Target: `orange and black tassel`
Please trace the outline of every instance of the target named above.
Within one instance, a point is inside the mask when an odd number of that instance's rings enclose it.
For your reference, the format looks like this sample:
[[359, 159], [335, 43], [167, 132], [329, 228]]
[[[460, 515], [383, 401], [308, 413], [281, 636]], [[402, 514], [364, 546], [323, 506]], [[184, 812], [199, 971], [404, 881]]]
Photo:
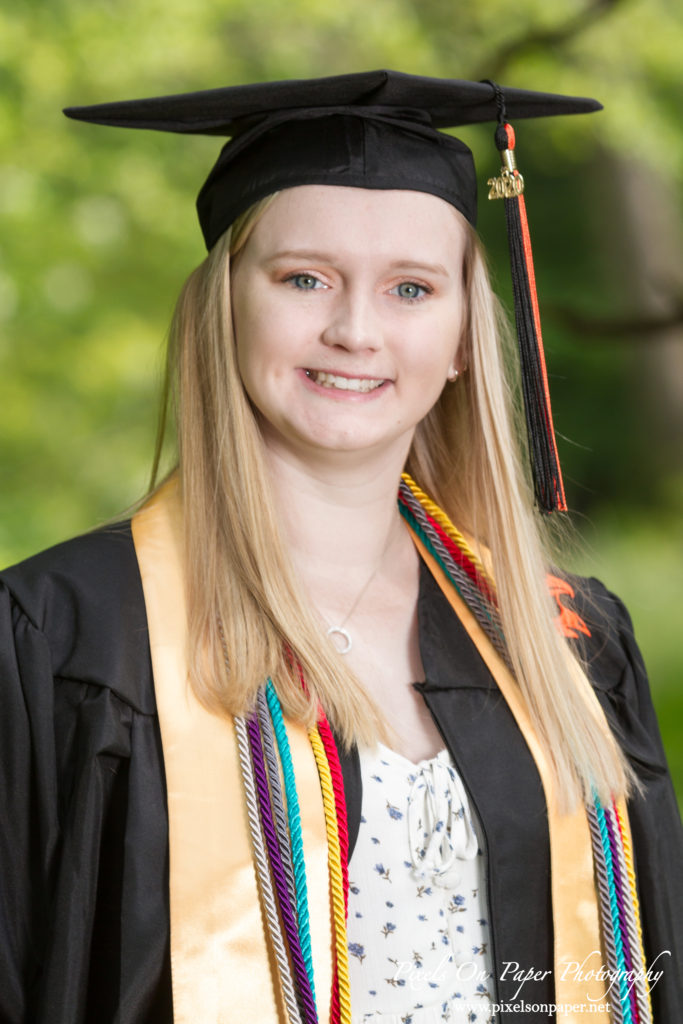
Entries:
[[503, 198], [505, 207], [511, 266], [516, 326], [520, 355], [522, 387], [536, 502], [540, 510], [547, 513], [567, 510], [565, 495], [554, 432], [536, 289], [532, 252], [523, 193], [524, 181], [516, 166], [514, 129], [506, 120], [503, 92], [492, 82], [495, 89], [499, 112], [499, 122], [495, 136], [496, 145], [501, 153], [503, 164], [500, 177], [489, 179], [489, 198]]

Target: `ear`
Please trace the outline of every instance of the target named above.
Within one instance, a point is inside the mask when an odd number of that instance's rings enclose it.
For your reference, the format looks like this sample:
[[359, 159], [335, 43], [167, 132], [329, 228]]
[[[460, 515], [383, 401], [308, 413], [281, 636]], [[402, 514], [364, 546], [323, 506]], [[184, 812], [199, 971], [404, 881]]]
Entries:
[[447, 375], [447, 380], [452, 383], [456, 381], [466, 368], [464, 356], [462, 337], [459, 340], [452, 359], [449, 365]]

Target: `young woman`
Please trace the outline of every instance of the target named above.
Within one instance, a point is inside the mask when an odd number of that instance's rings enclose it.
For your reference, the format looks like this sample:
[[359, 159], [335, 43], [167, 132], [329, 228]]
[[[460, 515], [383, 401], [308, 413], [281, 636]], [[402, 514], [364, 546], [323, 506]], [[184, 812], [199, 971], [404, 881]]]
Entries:
[[[199, 212], [210, 254], [186, 284], [176, 309], [169, 359], [169, 389], [178, 425], [178, 467], [132, 518], [40, 554], [2, 576], [2, 879], [0, 1017], [7, 1022], [333, 1021], [434, 1024], [438, 1021], [674, 1021], [683, 1007], [674, 954], [683, 906], [680, 823], [644, 674], [626, 611], [599, 583], [557, 576], [547, 553], [516, 436], [498, 315], [474, 229], [473, 171], [466, 147], [432, 127], [500, 116], [509, 175], [508, 216], [526, 237], [502, 101], [520, 116], [585, 108], [577, 101], [379, 72], [309, 83], [278, 83], [71, 112], [88, 120], [233, 134], [200, 195]], [[557, 470], [534, 469], [561, 494]]]

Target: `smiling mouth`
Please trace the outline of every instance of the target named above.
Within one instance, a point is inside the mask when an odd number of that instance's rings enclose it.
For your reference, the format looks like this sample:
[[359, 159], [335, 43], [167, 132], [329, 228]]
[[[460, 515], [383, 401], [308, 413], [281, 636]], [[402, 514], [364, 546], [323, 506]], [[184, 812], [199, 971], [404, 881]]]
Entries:
[[344, 377], [321, 371], [306, 369], [305, 373], [308, 378], [323, 387], [333, 389], [366, 393], [375, 390], [385, 383], [385, 379]]

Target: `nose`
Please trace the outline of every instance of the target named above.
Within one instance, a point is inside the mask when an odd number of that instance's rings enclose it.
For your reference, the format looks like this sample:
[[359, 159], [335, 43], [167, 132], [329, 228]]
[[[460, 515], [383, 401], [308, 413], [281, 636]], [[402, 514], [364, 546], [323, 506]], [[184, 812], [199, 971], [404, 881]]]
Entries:
[[338, 347], [353, 351], [360, 351], [364, 349], [376, 350], [382, 345], [382, 326], [378, 311], [375, 307], [373, 295], [360, 288], [344, 290], [330, 311], [330, 318], [322, 333], [322, 342], [331, 347]]

